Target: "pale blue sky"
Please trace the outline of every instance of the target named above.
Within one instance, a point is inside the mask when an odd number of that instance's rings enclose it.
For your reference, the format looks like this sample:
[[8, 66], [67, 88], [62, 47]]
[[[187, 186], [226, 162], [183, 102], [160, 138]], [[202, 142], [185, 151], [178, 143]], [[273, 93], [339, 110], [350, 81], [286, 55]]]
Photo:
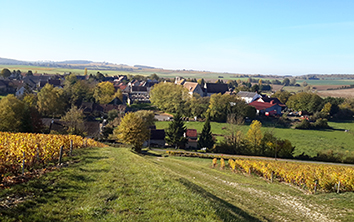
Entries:
[[132, 0], [118, 1], [78, 1], [72, 0], [48, 1], [32, 1], [0, 0], [0, 57], [31, 61], [44, 60], [58, 61], [79, 59], [132, 65], [139, 64], [171, 69], [187, 69], [256, 74], [292, 74], [327, 73], [331, 74], [344, 73], [354, 74], [354, 1], [299, 0], [265, 1], [204, 1], [167, 1], [136, 1]]

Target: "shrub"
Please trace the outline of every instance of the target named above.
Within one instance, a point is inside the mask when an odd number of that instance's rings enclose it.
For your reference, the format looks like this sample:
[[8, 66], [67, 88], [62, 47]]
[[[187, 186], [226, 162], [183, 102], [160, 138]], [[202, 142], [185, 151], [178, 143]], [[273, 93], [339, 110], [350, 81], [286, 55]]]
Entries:
[[301, 123], [297, 124], [295, 127], [295, 129], [310, 129], [311, 127], [311, 125], [308, 120], [304, 119], [303, 119]]

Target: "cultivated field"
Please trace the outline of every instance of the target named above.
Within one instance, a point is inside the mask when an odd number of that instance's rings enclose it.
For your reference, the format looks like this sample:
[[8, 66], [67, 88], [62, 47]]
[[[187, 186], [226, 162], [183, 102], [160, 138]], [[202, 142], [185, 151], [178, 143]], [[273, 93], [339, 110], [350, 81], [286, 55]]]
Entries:
[[354, 96], [354, 88], [350, 88], [352, 89], [346, 89], [332, 90], [318, 91], [318, 95], [322, 97], [329, 97], [327, 96], [334, 97], [338, 97], [349, 98], [353, 98]]

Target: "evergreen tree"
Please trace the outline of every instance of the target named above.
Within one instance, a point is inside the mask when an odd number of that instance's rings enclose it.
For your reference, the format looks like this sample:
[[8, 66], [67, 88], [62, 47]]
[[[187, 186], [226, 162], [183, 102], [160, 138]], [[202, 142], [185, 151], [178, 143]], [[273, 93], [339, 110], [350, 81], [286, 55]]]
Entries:
[[174, 119], [173, 120], [169, 125], [168, 129], [166, 131], [166, 142], [170, 144], [175, 145], [176, 149], [183, 147], [184, 147], [187, 142], [187, 138], [185, 137], [186, 129], [186, 128], [183, 121], [182, 120], [180, 112], [178, 111], [176, 115], [174, 115]]
[[204, 124], [203, 129], [198, 141], [198, 147], [201, 148], [207, 147], [207, 148], [211, 149], [213, 146], [215, 142], [213, 139], [211, 129], [210, 123], [209, 116], [208, 116], [205, 123]]

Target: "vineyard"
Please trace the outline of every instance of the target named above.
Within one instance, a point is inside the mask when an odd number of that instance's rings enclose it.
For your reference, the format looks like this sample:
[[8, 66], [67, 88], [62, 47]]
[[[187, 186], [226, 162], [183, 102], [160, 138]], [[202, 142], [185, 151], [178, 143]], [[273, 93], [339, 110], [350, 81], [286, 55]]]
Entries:
[[68, 155], [71, 149], [81, 148], [87, 146], [93, 146], [102, 147], [104, 145], [93, 140], [74, 135], [62, 135], [42, 134], [20, 133], [16, 133], [0, 132], [0, 182], [4, 175], [16, 175], [20, 173], [23, 166], [24, 166], [23, 171], [28, 170], [29, 171], [36, 168], [45, 166], [49, 163], [53, 163], [59, 159], [60, 148], [63, 146], [63, 156]]
[[211, 166], [216, 167], [219, 161], [221, 170], [225, 168], [225, 159], [229, 159], [227, 166], [234, 172], [253, 174], [257, 175], [271, 181], [276, 180], [298, 186], [303, 189], [308, 190], [311, 192], [315, 192], [320, 190], [326, 192], [350, 192], [354, 191], [354, 167], [337, 166], [333, 165], [302, 163], [294, 163], [279, 161], [264, 160], [234, 159], [230, 156], [215, 155], [195, 153], [191, 153], [174, 151], [166, 151], [170, 155], [187, 156], [205, 158], [214, 158]]

